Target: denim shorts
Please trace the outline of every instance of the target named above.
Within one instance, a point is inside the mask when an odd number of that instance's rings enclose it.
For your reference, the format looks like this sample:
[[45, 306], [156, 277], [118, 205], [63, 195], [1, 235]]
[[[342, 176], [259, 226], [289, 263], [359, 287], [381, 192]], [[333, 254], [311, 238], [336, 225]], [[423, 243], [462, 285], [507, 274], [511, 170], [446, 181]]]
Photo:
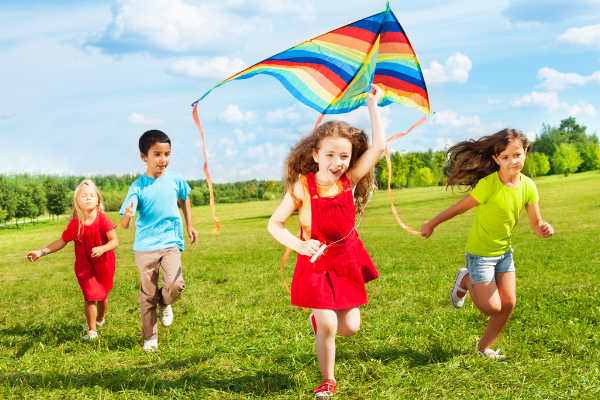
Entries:
[[481, 283], [495, 281], [495, 273], [502, 272], [515, 272], [514, 262], [512, 257], [513, 251], [512, 249], [506, 254], [499, 256], [489, 257], [474, 255], [469, 253], [465, 253], [465, 256], [471, 284]]

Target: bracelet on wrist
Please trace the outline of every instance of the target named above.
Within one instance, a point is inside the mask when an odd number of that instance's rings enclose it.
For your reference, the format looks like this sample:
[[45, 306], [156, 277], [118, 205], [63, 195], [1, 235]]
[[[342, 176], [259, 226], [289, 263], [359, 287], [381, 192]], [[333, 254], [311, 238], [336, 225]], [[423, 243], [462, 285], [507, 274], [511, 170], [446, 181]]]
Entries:
[[42, 255], [42, 256], [46, 256], [47, 254], [44, 250], [44, 249], [43, 247], [40, 251]]

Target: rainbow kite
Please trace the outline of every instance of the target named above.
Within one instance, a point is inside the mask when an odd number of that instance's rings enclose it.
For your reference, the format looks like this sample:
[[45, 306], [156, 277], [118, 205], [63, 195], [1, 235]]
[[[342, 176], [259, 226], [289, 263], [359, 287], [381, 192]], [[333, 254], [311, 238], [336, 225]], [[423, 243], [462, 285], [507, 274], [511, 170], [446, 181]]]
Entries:
[[[366, 99], [372, 83], [378, 85], [383, 91], [383, 96], [378, 105], [383, 106], [395, 103], [418, 108], [426, 114], [430, 114], [428, 94], [418, 59], [404, 31], [389, 6], [389, 1], [385, 11], [337, 29], [302, 43], [256, 64], [219, 83], [192, 104], [194, 120], [201, 134], [204, 148], [204, 138], [197, 113], [198, 102], [205, 98], [215, 88], [233, 80], [246, 79], [262, 74], [270, 75], [278, 79], [291, 94], [302, 103], [322, 113], [315, 126], [321, 122], [325, 114], [337, 114], [346, 113], [366, 104]], [[215, 215], [211, 180], [208, 172], [205, 149], [203, 150], [205, 160], [204, 167], [211, 194], [210, 201], [216, 228], [210, 232], [219, 232], [219, 222]], [[408, 230], [413, 231], [400, 222], [392, 202], [392, 209], [399, 223]], [[388, 142], [406, 134], [392, 136]], [[389, 171], [391, 163], [386, 149]], [[425, 121], [423, 117], [414, 127]]]

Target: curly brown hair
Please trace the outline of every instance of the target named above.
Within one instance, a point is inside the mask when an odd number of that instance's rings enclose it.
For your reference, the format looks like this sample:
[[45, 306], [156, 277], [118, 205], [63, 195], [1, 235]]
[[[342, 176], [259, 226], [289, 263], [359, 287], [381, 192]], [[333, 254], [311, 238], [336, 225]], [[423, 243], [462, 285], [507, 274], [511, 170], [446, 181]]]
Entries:
[[447, 150], [445, 167], [448, 176], [447, 187], [452, 186], [456, 186], [463, 187], [467, 190], [472, 190], [477, 184], [479, 180], [499, 170], [499, 166], [492, 156], [497, 156], [505, 150], [510, 143], [521, 144], [527, 154], [531, 148], [531, 143], [520, 130], [514, 129], [504, 129], [494, 134], [482, 137], [476, 140], [468, 140], [454, 145]]
[[[349, 165], [349, 170], [353, 168], [355, 163], [360, 157], [369, 147], [369, 139], [367, 134], [362, 130], [357, 129], [342, 121], [329, 121], [317, 127], [311, 134], [304, 137], [290, 152], [287, 158], [284, 180], [284, 193], [290, 192], [295, 204], [298, 205], [301, 200], [296, 198], [293, 192], [293, 188], [298, 179], [299, 174], [306, 175], [312, 172], [318, 172], [319, 168], [313, 157], [313, 150], [319, 151], [320, 147], [320, 142], [324, 139], [331, 136], [337, 136], [349, 140], [352, 146], [352, 152]], [[373, 186], [373, 176], [372, 171], [362, 178], [357, 184], [354, 193], [356, 211], [361, 212], [366, 205], [369, 199], [369, 194]]]

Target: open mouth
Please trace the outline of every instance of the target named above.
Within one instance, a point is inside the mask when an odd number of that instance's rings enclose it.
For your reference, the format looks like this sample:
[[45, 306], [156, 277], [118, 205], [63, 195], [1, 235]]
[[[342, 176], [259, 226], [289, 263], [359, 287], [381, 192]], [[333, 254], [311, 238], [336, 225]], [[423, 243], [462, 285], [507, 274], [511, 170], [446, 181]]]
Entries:
[[331, 174], [335, 176], [339, 176], [340, 175], [342, 170], [341, 169], [335, 170], [329, 169], [331, 170], [329, 170]]

